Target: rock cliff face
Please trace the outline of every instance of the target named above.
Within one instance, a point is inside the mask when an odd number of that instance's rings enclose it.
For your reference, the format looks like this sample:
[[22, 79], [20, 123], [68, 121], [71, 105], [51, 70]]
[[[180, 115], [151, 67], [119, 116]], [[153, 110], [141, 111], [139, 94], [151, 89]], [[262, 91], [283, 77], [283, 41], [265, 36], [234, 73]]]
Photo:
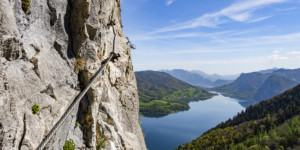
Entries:
[[[76, 149], [133, 149], [142, 150], [146, 148], [142, 132], [138, 120], [138, 111], [139, 107], [136, 83], [130, 56], [130, 49], [127, 44], [126, 38], [122, 30], [122, 25], [120, 13], [120, 0], [32, 0], [2, 0], [0, 6], [0, 149], [8, 150], [23, 149], [35, 149], [65, 111], [77, 95], [85, 86], [89, 80], [113, 50], [122, 56], [116, 61], [109, 63], [102, 76], [98, 78], [81, 102], [77, 110], [74, 110], [67, 120], [51, 140], [46, 149], [61, 150], [66, 141], [72, 139], [76, 145]], [[32, 108], [35, 104], [39, 106], [38, 114], [33, 114]]]

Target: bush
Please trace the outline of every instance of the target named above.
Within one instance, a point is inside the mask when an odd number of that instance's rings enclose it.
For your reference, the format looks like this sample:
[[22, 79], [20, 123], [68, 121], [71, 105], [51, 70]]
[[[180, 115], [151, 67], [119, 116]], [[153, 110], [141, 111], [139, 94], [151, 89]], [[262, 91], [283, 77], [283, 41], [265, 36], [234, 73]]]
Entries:
[[75, 126], [76, 127], [80, 124], [78, 123], [80, 122], [76, 121]]
[[64, 145], [63, 148], [63, 150], [75, 150], [75, 144], [73, 140], [71, 139], [69, 140], [67, 140]]
[[29, 10], [30, 6], [30, 0], [22, 0], [22, 10], [25, 11], [23, 12], [27, 14]]
[[39, 109], [39, 105], [35, 104], [32, 106], [32, 112], [33, 114], [37, 114], [37, 112], [38, 112], [40, 108]]
[[112, 119], [111, 118], [107, 118], [105, 121], [106, 123], [110, 125], [114, 125], [114, 123]]
[[96, 131], [96, 148], [97, 150], [101, 150], [105, 148], [105, 144], [107, 140], [107, 139], [104, 134], [104, 133], [100, 131], [100, 127], [101, 128], [99, 124], [97, 122]]
[[75, 66], [74, 69], [75, 72], [80, 71], [85, 67], [85, 64], [86, 62], [83, 58], [77, 57], [74, 65]]
[[103, 57], [105, 55], [106, 51], [105, 47], [103, 50]]
[[126, 68], [126, 74], [130, 73], [129, 72], [129, 68], [130, 69], [128, 65]]
[[92, 125], [93, 121], [93, 117], [89, 114], [85, 114], [83, 120], [83, 126], [84, 128], [88, 128]]
[[100, 141], [97, 143], [97, 150], [101, 150], [106, 147], [105, 146], [106, 139], [104, 139]]

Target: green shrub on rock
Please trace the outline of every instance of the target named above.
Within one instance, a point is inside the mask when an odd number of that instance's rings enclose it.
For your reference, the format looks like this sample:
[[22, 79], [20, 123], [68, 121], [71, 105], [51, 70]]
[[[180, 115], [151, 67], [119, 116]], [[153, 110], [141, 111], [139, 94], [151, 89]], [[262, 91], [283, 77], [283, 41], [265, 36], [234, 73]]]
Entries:
[[39, 105], [35, 104], [32, 106], [32, 112], [33, 114], [37, 114], [37, 112], [38, 112], [40, 108]]
[[77, 120], [75, 123], [75, 127], [76, 127], [80, 124], [79, 123]]
[[71, 139], [69, 140], [67, 140], [64, 145], [63, 148], [63, 150], [75, 150], [75, 144], [73, 140]]
[[22, 10], [25, 11], [23, 12], [27, 14], [30, 8], [30, 0], [22, 0]]

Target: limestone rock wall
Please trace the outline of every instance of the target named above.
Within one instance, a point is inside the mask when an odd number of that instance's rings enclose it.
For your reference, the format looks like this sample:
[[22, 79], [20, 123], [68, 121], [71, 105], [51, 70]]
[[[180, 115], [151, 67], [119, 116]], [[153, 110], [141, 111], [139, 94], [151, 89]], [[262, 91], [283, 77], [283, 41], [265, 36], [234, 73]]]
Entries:
[[[131, 52], [122, 29], [120, 0], [29, 0], [29, 7], [25, 7], [27, 0], [1, 0], [0, 7], [0, 149], [8, 150], [25, 149], [35, 149], [51, 129], [77, 95], [85, 86], [89, 80], [114, 49], [122, 56], [115, 62], [110, 62], [102, 74], [92, 86], [77, 108], [51, 140], [46, 149], [61, 150], [66, 140], [72, 139], [76, 145], [76, 149], [128, 149], [142, 150], [146, 149], [143, 135], [138, 120], [138, 112], [139, 106], [136, 83], [130, 56]], [[33, 104], [40, 106], [37, 114], [33, 114], [32, 109]], [[111, 26], [113, 21], [115, 25]]]

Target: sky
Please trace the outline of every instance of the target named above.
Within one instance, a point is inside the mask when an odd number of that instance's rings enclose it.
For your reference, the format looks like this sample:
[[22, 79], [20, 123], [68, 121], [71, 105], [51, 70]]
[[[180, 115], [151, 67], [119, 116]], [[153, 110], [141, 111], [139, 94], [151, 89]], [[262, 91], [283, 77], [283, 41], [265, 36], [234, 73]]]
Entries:
[[277, 67], [278, 68], [287, 68], [291, 69], [300, 68], [300, 0], [121, 0], [123, 29], [126, 35], [132, 42], [136, 46], [136, 50], [132, 50], [132, 58], [135, 71], [148, 70], [176, 69], [195, 70], [200, 70], [207, 73], [232, 74], [244, 73]]

